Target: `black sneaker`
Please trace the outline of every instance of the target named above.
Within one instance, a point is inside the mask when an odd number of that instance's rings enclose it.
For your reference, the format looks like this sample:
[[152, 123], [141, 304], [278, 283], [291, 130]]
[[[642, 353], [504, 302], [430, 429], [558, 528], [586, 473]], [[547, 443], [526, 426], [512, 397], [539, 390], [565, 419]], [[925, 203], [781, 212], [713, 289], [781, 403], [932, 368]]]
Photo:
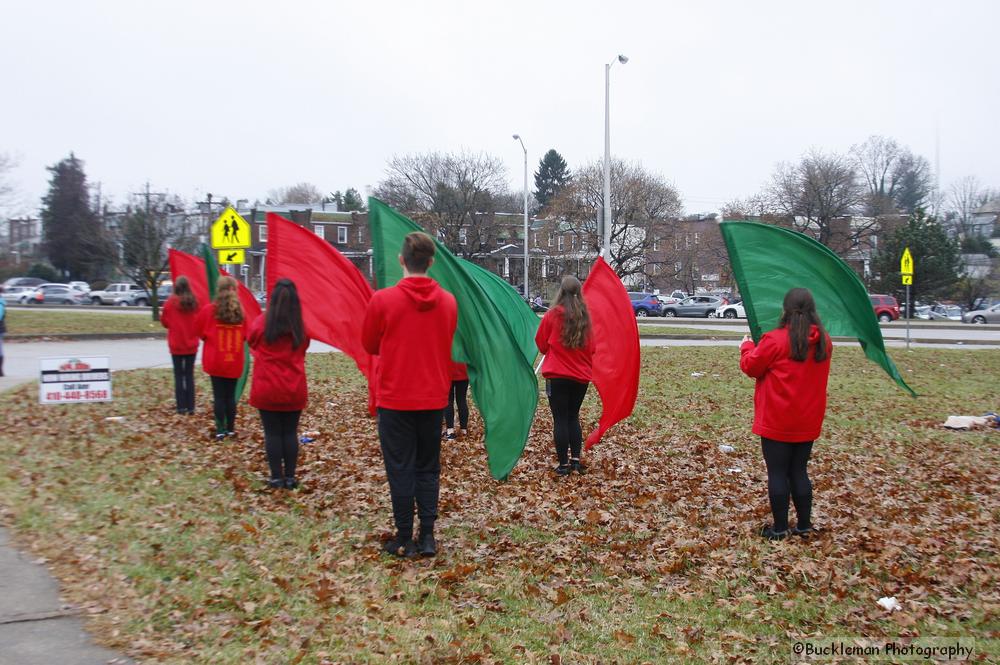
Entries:
[[814, 533], [814, 528], [810, 526], [800, 529], [797, 525], [791, 528], [790, 531], [791, 535], [803, 537], [807, 537]]
[[435, 556], [437, 552], [436, 547], [436, 542], [432, 532], [422, 532], [420, 536], [418, 550], [420, 555], [426, 557], [431, 557]]
[[394, 556], [406, 558], [412, 558], [417, 556], [417, 547], [412, 538], [403, 541], [397, 536], [383, 543], [382, 547], [383, 551]]
[[220, 432], [214, 435], [214, 439], [217, 441], [223, 441], [226, 437], [226, 433], [224, 432]]
[[283, 479], [279, 478], [270, 478], [267, 482], [269, 488], [274, 489], [279, 489], [285, 486]]
[[446, 434], [446, 440], [451, 441], [455, 441], [456, 439], [456, 434], [453, 432], [451, 432]]
[[283, 486], [287, 489], [291, 490], [292, 489], [296, 489], [299, 485], [299, 484], [295, 477], [286, 477], [283, 482]]
[[565, 476], [570, 474], [571, 470], [570, 466], [565, 464], [561, 464], [556, 467], [554, 471], [557, 476]]
[[772, 525], [768, 525], [763, 528], [760, 533], [760, 536], [768, 540], [775, 541], [782, 540], [788, 537], [789, 533], [789, 530], [779, 531], [775, 531]]
[[571, 460], [570, 467], [571, 471], [575, 471], [577, 473], [582, 475], [586, 473], [587, 469], [587, 466], [583, 464], [578, 460]]

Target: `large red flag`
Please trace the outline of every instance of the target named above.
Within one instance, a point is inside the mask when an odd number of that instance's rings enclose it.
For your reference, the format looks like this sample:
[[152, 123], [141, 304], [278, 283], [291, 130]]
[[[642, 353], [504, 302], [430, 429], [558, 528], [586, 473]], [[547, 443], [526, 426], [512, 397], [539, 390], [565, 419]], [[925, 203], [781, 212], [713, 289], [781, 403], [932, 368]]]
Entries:
[[608, 429], [631, 414], [637, 397], [640, 366], [640, 355], [638, 329], [631, 301], [625, 288], [618, 276], [602, 258], [598, 256], [583, 286], [583, 292], [590, 315], [595, 343], [593, 359], [592, 380], [600, 395], [603, 407], [598, 427], [587, 436], [585, 448], [589, 449], [599, 441]]
[[[295, 283], [301, 300], [303, 317], [310, 336], [337, 348], [351, 357], [368, 380], [370, 389], [374, 386], [374, 358], [363, 348], [361, 331], [366, 308], [373, 294], [373, 289], [355, 265], [327, 242], [308, 230], [274, 213], [267, 213], [268, 243], [266, 269], [268, 294], [280, 278], [289, 278]], [[370, 400], [370, 411], [375, 402]]]
[[[175, 281], [182, 275], [187, 278], [200, 307], [211, 301], [207, 280], [205, 263], [202, 258], [176, 250], [170, 248], [168, 255], [171, 277]], [[247, 320], [251, 322], [262, 313], [260, 305], [250, 290], [237, 280], [239, 298]], [[230, 276], [226, 272], [220, 269], [220, 275]]]

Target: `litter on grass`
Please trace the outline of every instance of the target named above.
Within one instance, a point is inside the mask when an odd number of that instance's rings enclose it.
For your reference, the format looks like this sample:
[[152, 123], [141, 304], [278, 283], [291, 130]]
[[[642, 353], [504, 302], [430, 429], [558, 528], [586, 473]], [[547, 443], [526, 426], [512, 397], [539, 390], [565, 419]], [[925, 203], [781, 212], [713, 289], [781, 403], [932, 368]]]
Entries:
[[735, 451], [735, 449], [733, 446], [725, 444], [720, 444], [718, 448], [721, 452], [726, 453], [731, 453]]
[[954, 430], [979, 430], [1000, 428], [1000, 418], [995, 413], [991, 412], [980, 416], [964, 416], [950, 415], [941, 427]]
[[882, 597], [876, 603], [886, 610], [890, 612], [897, 610], [901, 610], [902, 607], [895, 597]]

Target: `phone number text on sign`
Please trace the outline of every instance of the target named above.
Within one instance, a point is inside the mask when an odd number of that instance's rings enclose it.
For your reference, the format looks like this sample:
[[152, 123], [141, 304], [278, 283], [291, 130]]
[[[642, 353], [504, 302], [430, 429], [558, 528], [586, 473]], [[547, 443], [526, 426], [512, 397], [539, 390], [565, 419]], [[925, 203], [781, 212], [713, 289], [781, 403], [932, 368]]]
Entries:
[[52, 357], [41, 359], [41, 369], [39, 385], [39, 402], [45, 404], [57, 404], [108, 401], [112, 400], [111, 377], [108, 357]]

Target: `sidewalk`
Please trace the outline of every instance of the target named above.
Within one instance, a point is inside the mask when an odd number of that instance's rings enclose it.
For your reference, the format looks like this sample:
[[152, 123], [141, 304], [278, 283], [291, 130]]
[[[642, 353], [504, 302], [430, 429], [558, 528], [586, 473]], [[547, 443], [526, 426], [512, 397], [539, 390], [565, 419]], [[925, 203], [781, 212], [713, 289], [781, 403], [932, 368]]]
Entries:
[[10, 545], [7, 531], [0, 527], [0, 645], [0, 665], [89, 665], [126, 664], [135, 662], [122, 655], [93, 644], [83, 627], [83, 622], [75, 610], [61, 601], [58, 594], [58, 584], [43, 565], [33, 562], [27, 555], [16, 550]]

